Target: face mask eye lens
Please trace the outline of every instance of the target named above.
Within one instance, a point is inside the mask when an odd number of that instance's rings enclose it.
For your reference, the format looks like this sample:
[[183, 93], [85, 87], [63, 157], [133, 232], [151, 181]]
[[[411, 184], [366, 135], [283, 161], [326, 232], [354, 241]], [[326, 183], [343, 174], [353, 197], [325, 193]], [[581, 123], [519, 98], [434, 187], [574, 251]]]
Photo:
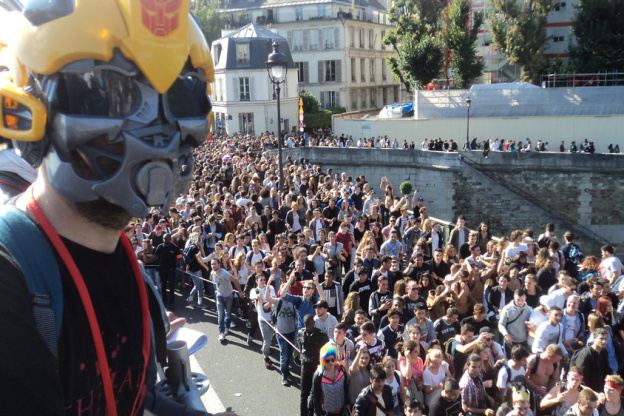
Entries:
[[206, 117], [210, 111], [211, 107], [207, 94], [207, 83], [195, 77], [188, 76], [183, 78], [178, 78], [166, 93], [166, 101], [171, 115], [175, 118], [191, 118]]
[[60, 112], [69, 115], [77, 115], [118, 118], [122, 118], [131, 114], [136, 111], [141, 99], [140, 91], [132, 78], [111, 70], [99, 70], [95, 69], [84, 73], [61, 73], [57, 89], [56, 103]]

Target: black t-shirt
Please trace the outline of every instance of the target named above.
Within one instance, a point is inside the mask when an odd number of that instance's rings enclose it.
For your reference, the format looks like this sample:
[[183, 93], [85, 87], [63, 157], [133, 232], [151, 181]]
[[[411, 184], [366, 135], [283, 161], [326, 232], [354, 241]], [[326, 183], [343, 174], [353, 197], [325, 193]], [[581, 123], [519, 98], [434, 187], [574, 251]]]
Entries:
[[427, 262], [431, 272], [436, 274], [438, 278], [442, 280], [449, 274], [450, 270], [448, 264], [443, 261], [441, 261], [439, 265], [435, 265], [435, 260], [431, 260]]
[[177, 257], [181, 252], [177, 245], [172, 243], [167, 246], [164, 243], [159, 245], [156, 249], [155, 253], [158, 257], [159, 264], [161, 269], [168, 270], [175, 270], [177, 263]]
[[[11, 342], [0, 342], [1, 369], [2, 413], [13, 414], [78, 415], [90, 408], [95, 416], [105, 413], [106, 403], [90, 328], [80, 297], [65, 266], [59, 261], [63, 286], [63, 324], [58, 342], [59, 358], [55, 360], [37, 331], [32, 309], [32, 302], [20, 273], [0, 255], [0, 293], [5, 295], [0, 303], [1, 322], [0, 329], [3, 334], [13, 334]], [[141, 386], [140, 381], [143, 371], [141, 308], [138, 291], [130, 263], [121, 244], [111, 254], [96, 252], [64, 239], [65, 244], [81, 272], [92, 302], [102, 336], [110, 370], [113, 375], [113, 387], [119, 414], [131, 414], [134, 403]]]
[[443, 317], [434, 322], [434, 329], [437, 335], [437, 339], [440, 340], [441, 344], [444, 345], [448, 339], [452, 338], [456, 335], [460, 333], [460, 325], [457, 320], [450, 324], [447, 323]]
[[371, 284], [370, 280], [366, 279], [363, 283], [357, 280], [352, 283], [350, 287], [349, 292], [358, 292], [360, 299], [360, 306], [364, 311], [368, 312], [369, 308], [369, 303], [370, 297], [372, 293]]
[[424, 264], [420, 267], [415, 266], [415, 265], [411, 267], [410, 271], [407, 275], [409, 278], [418, 281], [419, 283], [424, 273], [429, 271], [429, 267], [426, 264], [422, 263]]
[[486, 319], [481, 320], [483, 321], [477, 322], [473, 315], [472, 315], [463, 319], [460, 326], [462, 326], [467, 323], [471, 325], [475, 328], [475, 334], [479, 334], [479, 330], [484, 327], [491, 327], [491, 322]]
[[190, 264], [188, 264], [189, 271], [194, 272], [198, 271], [202, 268], [196, 258], [197, 253], [201, 253], [200, 252], [199, 248], [195, 245], [193, 243], [190, 247], [190, 255], [192, 260]]
[[459, 397], [457, 401], [448, 401], [441, 396], [439, 393], [437, 396], [433, 398], [429, 407], [429, 416], [455, 416], [459, 415], [462, 411], [461, 399]]

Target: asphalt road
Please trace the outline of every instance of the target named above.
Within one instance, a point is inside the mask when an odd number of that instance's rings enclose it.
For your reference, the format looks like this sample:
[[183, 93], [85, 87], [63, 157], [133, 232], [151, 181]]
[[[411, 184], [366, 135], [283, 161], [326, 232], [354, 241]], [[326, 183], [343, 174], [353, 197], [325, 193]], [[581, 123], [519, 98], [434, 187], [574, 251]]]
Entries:
[[[175, 315], [187, 318], [186, 326], [208, 335], [208, 344], [203, 348], [194, 354], [204, 373], [210, 379], [210, 389], [214, 390], [226, 410], [234, 412], [241, 416], [295, 416], [299, 414], [299, 399], [300, 395], [299, 370], [291, 366], [292, 384], [289, 388], [282, 386], [279, 370], [279, 350], [275, 340], [271, 353], [273, 365], [271, 370], [266, 370], [261, 351], [261, 335], [258, 329], [255, 334], [254, 345], [250, 348], [246, 342], [248, 330], [245, 325], [246, 321], [241, 320], [233, 313], [233, 320], [237, 326], [229, 331], [226, 344], [222, 345], [218, 340], [218, 332], [216, 306], [212, 300], [207, 301], [208, 309], [202, 310], [193, 308], [187, 304], [186, 298], [177, 293]], [[182, 289], [183, 293], [188, 293], [189, 289]]]

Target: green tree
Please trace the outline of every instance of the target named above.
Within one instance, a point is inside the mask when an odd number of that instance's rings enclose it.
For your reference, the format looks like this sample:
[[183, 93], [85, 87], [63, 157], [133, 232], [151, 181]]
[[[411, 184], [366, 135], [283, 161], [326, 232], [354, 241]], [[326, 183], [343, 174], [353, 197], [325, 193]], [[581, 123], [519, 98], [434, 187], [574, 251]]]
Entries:
[[612, 0], [580, 0], [574, 21], [573, 32], [576, 38], [576, 45], [570, 46], [570, 53], [572, 64], [577, 72], [602, 72], [620, 70], [624, 67], [624, 35], [622, 31], [622, 22], [624, 15], [621, 2]]
[[506, 55], [511, 63], [519, 65], [521, 72], [520, 76], [522, 81], [538, 84], [539, 74], [544, 64], [543, 54], [548, 38], [546, 32], [547, 15], [552, 6], [552, 0], [491, 0], [492, 11], [488, 15], [488, 22], [493, 36], [493, 40], [498, 49]]
[[319, 112], [320, 103], [316, 96], [309, 91], [301, 90], [299, 94], [303, 102], [303, 106], [304, 114], [310, 114]]
[[395, 0], [389, 10], [390, 22], [396, 24], [396, 30], [388, 31], [382, 42], [386, 45], [391, 46], [397, 54], [398, 58], [393, 57], [387, 58], [391, 70], [397, 80], [403, 84], [408, 91], [412, 91], [416, 88], [420, 88], [430, 82], [439, 72], [442, 66], [444, 55], [442, 44], [440, 40], [440, 26], [441, 16], [445, 3], [440, 0]]
[[221, 30], [225, 28], [226, 20], [225, 14], [220, 13], [219, 10], [220, 5], [218, 0], [197, 0], [191, 3], [191, 11], [196, 18], [209, 46], [211, 46], [212, 42], [221, 37]]
[[470, 26], [471, 4], [470, 0], [455, 0], [448, 13], [448, 24], [444, 31], [444, 40], [452, 59], [450, 65], [454, 72], [457, 85], [461, 88], [469, 88], [475, 80], [482, 74], [485, 64], [482, 60], [477, 59], [477, 48], [475, 43], [479, 32], [484, 21], [483, 13], [479, 12], [475, 13]]

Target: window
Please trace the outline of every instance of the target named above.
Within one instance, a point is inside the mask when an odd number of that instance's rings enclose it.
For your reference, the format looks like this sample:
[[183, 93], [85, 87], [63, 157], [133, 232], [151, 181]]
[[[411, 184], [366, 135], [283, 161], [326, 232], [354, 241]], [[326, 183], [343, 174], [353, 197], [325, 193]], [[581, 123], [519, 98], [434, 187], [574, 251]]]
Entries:
[[381, 66], [382, 74], [382, 81], [385, 81], [387, 78], [387, 68], [385, 60], [382, 59], [382, 68]]
[[239, 79], [239, 97], [240, 101], [249, 101], [250, 99], [249, 77], [242, 77], [240, 78]]
[[237, 59], [237, 63], [240, 64], [249, 64], [249, 44], [247, 43], [238, 43], [237, 45], [236, 43]]
[[388, 103], [387, 90], [387, 88], [382, 88], [382, 105], [386, 105], [384, 104]]
[[373, 30], [369, 30], [368, 34], [369, 36], [369, 49], [373, 49], [374, 47], [374, 34]]
[[326, 6], [324, 5], [319, 5], [318, 8], [318, 16], [321, 17], [325, 17], [326, 15]]
[[222, 50], [222, 45], [220, 44], [216, 44], [214, 47], [214, 56], [215, 58], [214, 65], [218, 65], [219, 63], [220, 57]]
[[295, 10], [295, 15], [296, 21], [302, 21], [303, 19], [303, 8], [301, 7], [296, 7]]
[[375, 80], [375, 59], [371, 58], [370, 61], [370, 80], [371, 82]]
[[386, 32], [384, 31], [382, 31], [381, 34], [381, 49], [384, 50], [385, 48], [385, 44], [384, 46], [383, 40], [385, 37]]
[[553, 11], [556, 11], [565, 10], [566, 6], [566, 2], [564, 1], [556, 1], [553, 6]]
[[335, 46], [334, 32], [334, 28], [326, 28], [323, 33], [324, 37], [324, 41], [325, 49], [333, 49]]
[[377, 90], [374, 88], [370, 90], [370, 101], [371, 107], [376, 107], [377, 105]]
[[351, 58], [351, 81], [356, 81], [356, 67], [355, 69], [356, 63], [355, 58]]
[[308, 62], [296, 62], [295, 64], [298, 69], [298, 82], [303, 83], [307, 83], [308, 81]]
[[353, 110], [357, 109], [357, 95], [356, 91], [351, 91], [350, 96], [351, 94], [351, 109]]
[[366, 81], [365, 74], [365, 59], [361, 59], [360, 61], [360, 65], [361, 81], [364, 82]]
[[224, 79], [222, 78], [220, 78], [218, 82], [219, 87], [218, 90], [218, 101], [224, 101]]
[[326, 82], [331, 81], [336, 81], [336, 61], [331, 60], [333, 61], [325, 61], [324, 64], [324, 79], [322, 79]]
[[324, 108], [330, 108], [337, 107], [336, 96], [336, 92], [334, 91], [326, 91], [328, 92], [324, 92]]
[[309, 48], [312, 50], [318, 50], [319, 48], [319, 32], [317, 29], [313, 29], [309, 31]]
[[359, 46], [360, 48], [364, 48], [364, 29], [360, 29], [358, 30], [359, 38]]
[[293, 31], [293, 50], [295, 51], [299, 51], [303, 49], [303, 31], [301, 30], [297, 30]]
[[254, 128], [253, 113], [239, 113], [239, 125], [240, 133], [243, 134], [253, 134], [254, 132]]
[[555, 43], [560, 42], [564, 42], [564, 36], [560, 35], [554, 35], [553, 38], [553, 42]]
[[360, 108], [366, 108], [367, 106], [367, 94], [366, 90], [362, 90], [361, 95], [361, 104]]
[[355, 47], [355, 28], [353, 27], [349, 27], [349, 33], [350, 43], [350, 47]]

